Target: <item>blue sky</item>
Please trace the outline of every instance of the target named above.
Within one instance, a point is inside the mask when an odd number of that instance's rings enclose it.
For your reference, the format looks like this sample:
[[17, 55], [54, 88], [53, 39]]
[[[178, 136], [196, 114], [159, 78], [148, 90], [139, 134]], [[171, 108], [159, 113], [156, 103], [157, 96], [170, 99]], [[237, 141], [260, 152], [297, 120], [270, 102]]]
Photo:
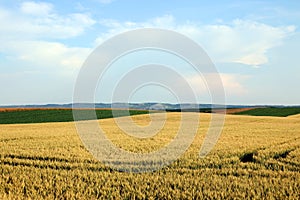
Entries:
[[[118, 0], [52, 1], [17, 1], [0, 0], [0, 105], [21, 104], [72, 103], [73, 90], [78, 73], [83, 62], [92, 51], [105, 40], [125, 31], [140, 28], [163, 28], [176, 31], [189, 37], [201, 45], [211, 58], [219, 72], [223, 82], [226, 94], [226, 103], [231, 104], [283, 104], [287, 105], [300, 104], [300, 94], [297, 89], [300, 84], [300, 69], [298, 56], [300, 51], [300, 35], [299, 31], [300, 19], [300, 1], [295, 0], [287, 1], [186, 1], [173, 0], [159, 1]], [[132, 101], [155, 101], [174, 102], [174, 98], [170, 96], [168, 91], [165, 96], [162, 89], [155, 90], [147, 88], [134, 96]], [[116, 63], [107, 76], [107, 80], [116, 82], [121, 75], [117, 65], [122, 65], [121, 61]], [[160, 57], [160, 61], [164, 60], [169, 65], [179, 65], [180, 61], [167, 55], [150, 53], [152, 58]], [[96, 95], [96, 101], [108, 102], [110, 87], [108, 83], [105, 91], [98, 88]], [[123, 60], [129, 68], [131, 59], [139, 59], [133, 63], [147, 62], [147, 55], [138, 54]], [[203, 85], [202, 81], [189, 75], [187, 77], [193, 87], [200, 89]], [[196, 90], [199, 96], [199, 103], [210, 103], [203, 89]]]

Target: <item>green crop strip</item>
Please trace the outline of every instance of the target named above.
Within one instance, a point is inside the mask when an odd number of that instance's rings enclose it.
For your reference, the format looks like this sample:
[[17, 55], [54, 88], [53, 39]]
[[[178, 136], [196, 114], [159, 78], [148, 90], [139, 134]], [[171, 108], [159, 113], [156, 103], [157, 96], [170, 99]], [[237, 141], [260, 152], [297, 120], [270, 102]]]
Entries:
[[[73, 114], [71, 109], [69, 110], [63, 110], [55, 109], [51, 110], [47, 109], [48, 110], [32, 110], [18, 111], [0, 112], [0, 124], [7, 124], [30, 123], [36, 123], [57, 122], [66, 122], [73, 121]], [[149, 113], [149, 111], [143, 110], [128, 110], [116, 110], [115, 109], [113, 113], [112, 110], [95, 110], [98, 119], [117, 117], [132, 115], [145, 114]], [[85, 116], [86, 111], [87, 112], [92, 112], [89, 110], [90, 111], [84, 110], [80, 110], [76, 112], [82, 112], [82, 115]], [[82, 117], [81, 121], [82, 120], [88, 120], [90, 119], [86, 117]]]
[[281, 108], [270, 107], [266, 108], [258, 108], [250, 110], [237, 113], [234, 114], [243, 115], [261, 116], [269, 116], [282, 117], [286, 117], [292, 115], [300, 114], [300, 108], [298, 107], [287, 107]]

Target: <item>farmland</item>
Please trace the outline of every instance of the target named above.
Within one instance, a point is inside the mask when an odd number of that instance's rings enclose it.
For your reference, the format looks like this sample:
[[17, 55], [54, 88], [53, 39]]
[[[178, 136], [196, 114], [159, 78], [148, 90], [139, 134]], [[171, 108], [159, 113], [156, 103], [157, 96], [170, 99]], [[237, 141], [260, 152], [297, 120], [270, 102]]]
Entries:
[[[56, 122], [66, 122], [73, 121], [72, 109], [30, 109], [26, 108], [20, 109], [22, 108], [15, 109], [5, 108], [7, 109], [2, 108], [4, 109], [0, 109], [0, 124], [8, 124], [29, 123], [33, 123]], [[128, 111], [124, 109], [122, 110], [115, 110], [114, 117], [127, 116], [129, 113], [130, 115], [145, 114], [149, 112], [145, 110], [130, 110]], [[98, 119], [112, 118], [113, 114], [111, 109], [96, 109], [95, 111]], [[82, 112], [83, 116], [87, 110], [80, 110], [76, 112]]]
[[[186, 153], [176, 162], [156, 172], [139, 174], [119, 172], [111, 169], [94, 159], [81, 142], [73, 122], [32, 123], [28, 124], [6, 124], [0, 125], [1, 158], [0, 169], [0, 199], [93, 199], [97, 198], [110, 199], [189, 199], [193, 198], [212, 199], [300, 199], [300, 116], [278, 117], [227, 115], [225, 125], [219, 141], [211, 153], [203, 159], [198, 157], [199, 151], [210, 122], [210, 113], [191, 113], [200, 117], [200, 126], [194, 141]], [[109, 139], [117, 146], [133, 152], [147, 152], [156, 150], [167, 144], [175, 136], [180, 120], [180, 113], [173, 112], [167, 114], [168, 118], [164, 127], [158, 134], [150, 138], [142, 139], [134, 138], [123, 133], [113, 119], [100, 119], [99, 123]], [[148, 125], [150, 118], [146, 115], [134, 115], [132, 120], [140, 125]]]
[[265, 107], [263, 108], [257, 108], [245, 110], [240, 112], [236, 112], [235, 114], [244, 115], [261, 116], [269, 116], [284, 117], [292, 115], [300, 114], [300, 107]]

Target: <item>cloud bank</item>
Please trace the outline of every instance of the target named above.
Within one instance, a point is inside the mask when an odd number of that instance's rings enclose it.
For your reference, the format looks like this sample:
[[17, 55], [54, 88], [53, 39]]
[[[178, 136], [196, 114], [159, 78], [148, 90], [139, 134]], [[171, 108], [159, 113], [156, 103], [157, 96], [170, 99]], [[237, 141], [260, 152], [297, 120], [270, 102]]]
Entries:
[[96, 39], [98, 44], [110, 36], [127, 30], [139, 28], [147, 28], [151, 27], [160, 28], [165, 28], [176, 31], [188, 36], [200, 44], [206, 50], [215, 63], [224, 62], [234, 62], [256, 67], [268, 63], [267, 51], [283, 43], [284, 39], [294, 33], [297, 27], [293, 26], [283, 26], [277, 27], [253, 21], [237, 19], [227, 24], [214, 24], [204, 25], [191, 22], [187, 22], [183, 24], [178, 24], [172, 15], [165, 15], [165, 16], [152, 19], [146, 22], [141, 23], [131, 22], [130, 21], [120, 22], [108, 19], [99, 21], [101, 24], [108, 27], [109, 31]]

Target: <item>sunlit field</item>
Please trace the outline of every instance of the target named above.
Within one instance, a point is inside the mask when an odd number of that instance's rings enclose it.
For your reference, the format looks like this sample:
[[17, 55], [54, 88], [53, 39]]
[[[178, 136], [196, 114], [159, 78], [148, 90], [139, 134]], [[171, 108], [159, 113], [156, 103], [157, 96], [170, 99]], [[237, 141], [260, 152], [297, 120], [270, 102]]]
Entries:
[[[0, 199], [94, 199], [98, 198], [109, 199], [202, 199], [300, 199], [300, 116], [278, 117], [266, 117], [227, 115], [223, 132], [217, 144], [206, 158], [198, 158], [200, 148], [209, 125], [211, 114], [200, 114], [199, 129], [194, 141], [186, 153], [176, 162], [158, 171], [149, 173], [128, 173], [112, 170], [93, 158], [83, 145], [76, 131], [74, 122], [65, 122], [0, 125], [1, 158], [0, 171]], [[125, 134], [116, 125], [114, 119], [103, 119], [98, 121], [108, 137], [117, 146], [132, 152], [150, 152], [158, 149], [169, 143], [176, 134], [180, 119], [180, 113], [167, 113], [168, 119], [163, 129], [154, 137], [143, 139], [134, 138]], [[132, 117], [135, 122], [140, 125], [147, 125], [150, 120], [149, 115], [137, 115]]]

